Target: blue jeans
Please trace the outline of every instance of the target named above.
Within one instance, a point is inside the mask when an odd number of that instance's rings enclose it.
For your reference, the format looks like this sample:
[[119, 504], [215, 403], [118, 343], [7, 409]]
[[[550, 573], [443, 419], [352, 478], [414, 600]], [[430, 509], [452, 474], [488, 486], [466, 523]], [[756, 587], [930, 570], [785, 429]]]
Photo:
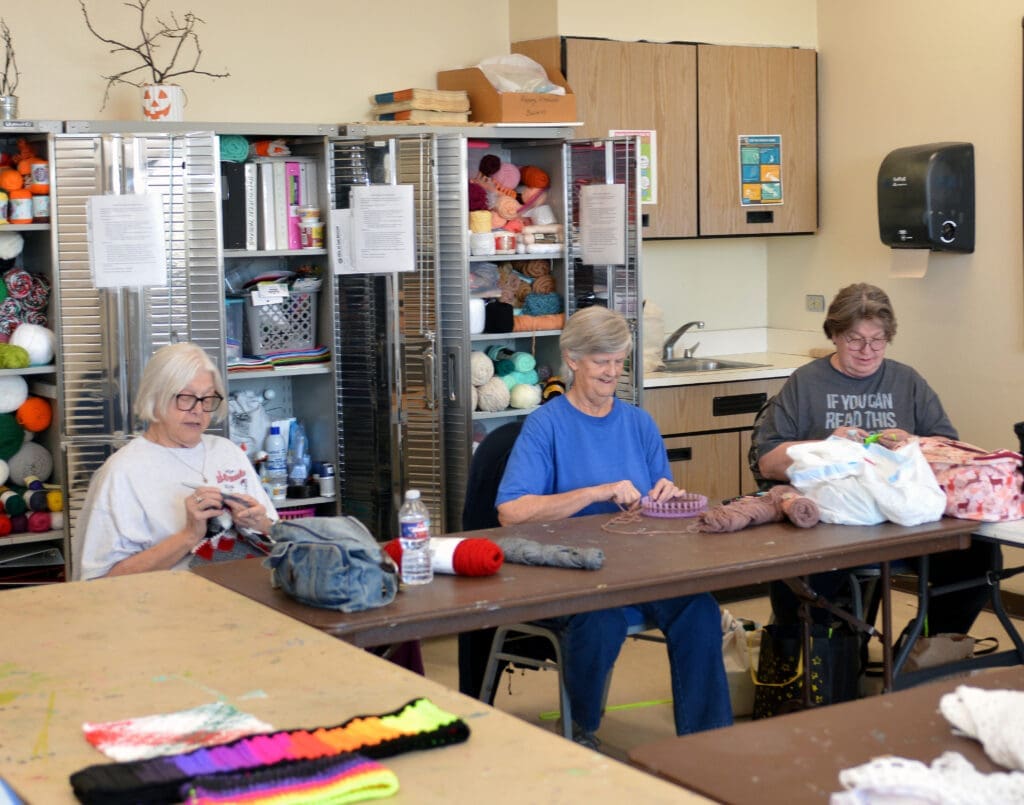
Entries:
[[[721, 616], [718, 604], [710, 594], [699, 594], [634, 605], [630, 609], [640, 610], [647, 620], [656, 624], [666, 637], [670, 666], [676, 733], [680, 735], [731, 725], [733, 718], [722, 654]], [[563, 629], [563, 670], [574, 721], [586, 731], [593, 732], [600, 726], [605, 682], [625, 641], [628, 622], [623, 608], [601, 610], [555, 619], [547, 622]]]

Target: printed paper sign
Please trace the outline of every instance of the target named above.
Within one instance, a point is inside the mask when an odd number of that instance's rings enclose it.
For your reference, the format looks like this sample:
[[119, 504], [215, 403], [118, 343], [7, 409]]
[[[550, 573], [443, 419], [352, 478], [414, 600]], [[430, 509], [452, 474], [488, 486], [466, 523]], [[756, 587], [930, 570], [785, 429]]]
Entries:
[[783, 201], [782, 162], [782, 148], [781, 135], [739, 135], [740, 201], [741, 206], [781, 205]]

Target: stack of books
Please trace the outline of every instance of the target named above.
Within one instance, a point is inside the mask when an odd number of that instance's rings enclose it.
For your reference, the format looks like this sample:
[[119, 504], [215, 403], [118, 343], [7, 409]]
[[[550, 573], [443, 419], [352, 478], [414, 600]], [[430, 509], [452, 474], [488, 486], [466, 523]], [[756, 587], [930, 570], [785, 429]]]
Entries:
[[446, 90], [412, 88], [397, 91], [381, 93], [371, 96], [371, 113], [376, 121], [438, 122], [464, 123], [468, 121], [470, 106], [468, 94], [465, 90]]

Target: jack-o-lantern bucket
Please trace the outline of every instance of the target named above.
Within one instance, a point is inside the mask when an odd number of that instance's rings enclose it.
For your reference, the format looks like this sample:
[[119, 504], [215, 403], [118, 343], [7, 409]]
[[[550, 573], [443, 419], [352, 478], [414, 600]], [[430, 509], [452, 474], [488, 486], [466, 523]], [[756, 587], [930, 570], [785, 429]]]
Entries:
[[166, 121], [178, 122], [183, 120], [183, 112], [185, 100], [184, 92], [180, 86], [168, 84], [152, 84], [142, 86], [142, 111], [146, 119], [159, 122]]

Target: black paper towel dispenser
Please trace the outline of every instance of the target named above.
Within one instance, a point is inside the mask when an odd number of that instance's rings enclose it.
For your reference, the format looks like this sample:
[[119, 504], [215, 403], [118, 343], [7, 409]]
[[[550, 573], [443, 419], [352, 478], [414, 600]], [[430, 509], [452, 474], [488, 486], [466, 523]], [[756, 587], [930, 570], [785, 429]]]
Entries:
[[974, 152], [972, 143], [943, 142], [900, 148], [888, 153], [879, 169], [877, 182], [879, 229], [882, 242], [894, 248], [913, 248], [940, 251], [973, 252], [975, 236]]

